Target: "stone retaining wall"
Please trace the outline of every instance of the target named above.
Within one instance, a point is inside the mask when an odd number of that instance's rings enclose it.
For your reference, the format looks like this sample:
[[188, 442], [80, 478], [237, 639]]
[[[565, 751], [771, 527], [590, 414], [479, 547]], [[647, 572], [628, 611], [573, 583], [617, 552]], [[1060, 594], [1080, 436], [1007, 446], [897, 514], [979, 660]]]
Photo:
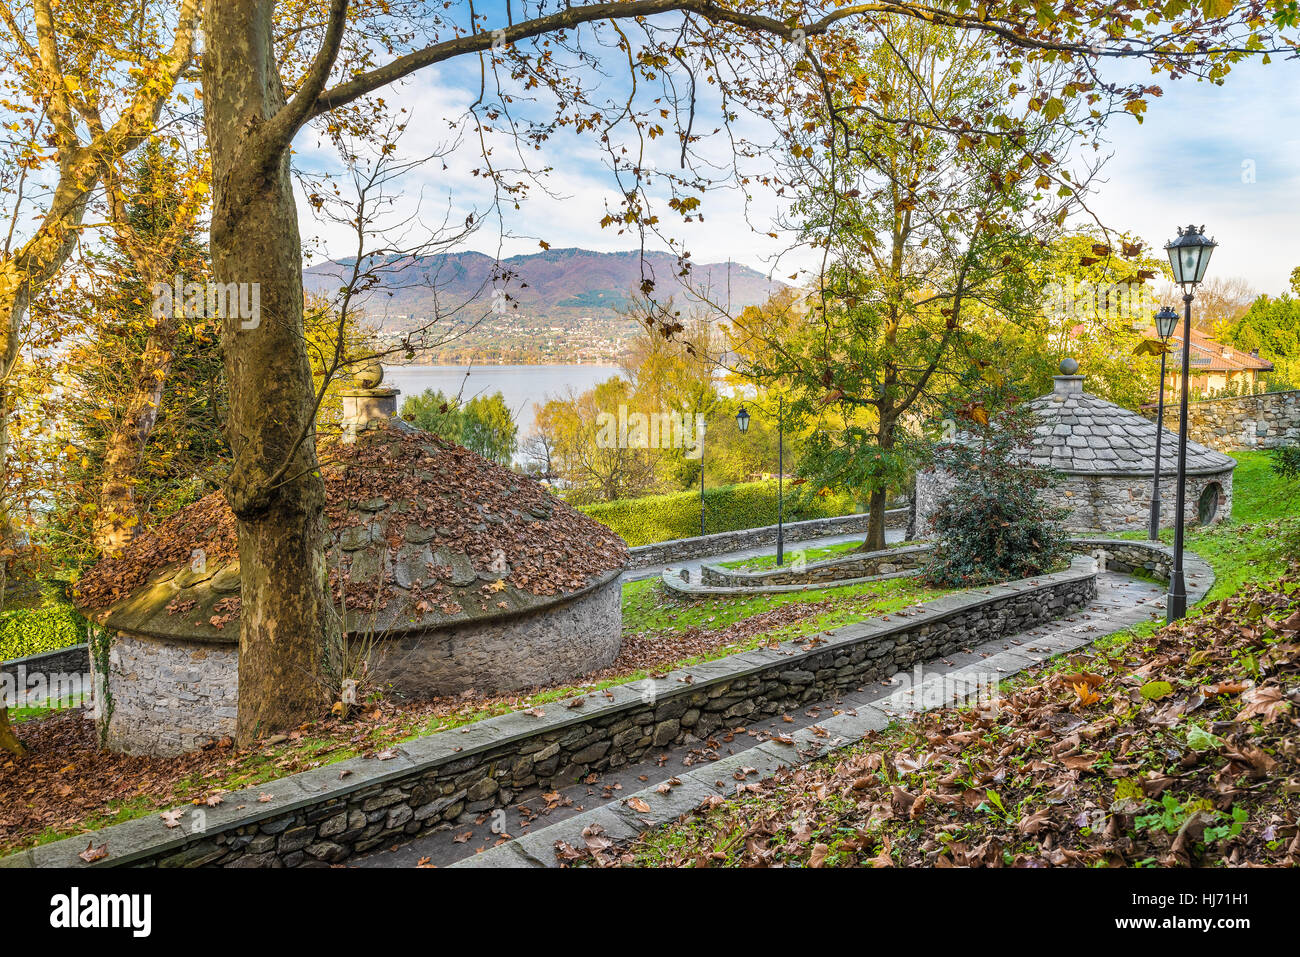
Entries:
[[871, 619], [830, 632], [814, 647], [792, 643], [749, 651], [645, 681], [586, 695], [575, 708], [557, 701], [538, 711], [511, 713], [404, 743], [386, 760], [358, 758], [295, 775], [231, 795], [215, 808], [188, 808], [180, 827], [169, 830], [155, 814], [0, 859], [0, 866], [85, 866], [77, 856], [88, 843], [107, 845], [108, 856], [93, 866], [123, 865], [269, 867], [322, 866], [511, 804], [522, 791], [567, 785], [586, 775], [640, 760], [656, 748], [825, 699], [927, 661], [1056, 619], [1086, 604], [1096, 595], [1096, 572], [1092, 560], [1078, 558], [1068, 571], [937, 599], [908, 614]]
[[1173, 551], [1162, 543], [1103, 538], [1071, 539], [1071, 548], [1075, 553], [1097, 558], [1104, 569], [1122, 573], [1144, 575], [1167, 582], [1173, 568]]
[[88, 694], [91, 689], [85, 685], [89, 675], [89, 656], [87, 645], [83, 643], [66, 648], [0, 662], [0, 704], [16, 706], [23, 702], [36, 705], [48, 700], [60, 701], [78, 694]]
[[[1300, 391], [1294, 390], [1250, 396], [1216, 398], [1189, 403], [1188, 432], [1192, 440], [1222, 452], [1245, 449], [1269, 448], [1300, 443]], [[1165, 428], [1176, 435], [1179, 428], [1179, 411], [1176, 399], [1172, 401], [1167, 394], [1165, 410]], [[1150, 419], [1155, 419], [1156, 411], [1144, 410]]]
[[917, 569], [927, 564], [932, 545], [922, 544], [849, 555], [803, 565], [788, 565], [778, 568], [749, 571], [706, 565], [701, 568], [701, 580], [705, 585], [735, 587], [756, 587], [769, 585], [816, 584], [885, 575]]
[[[777, 525], [766, 526], [674, 540], [629, 548], [629, 569], [643, 568], [679, 561], [718, 555], [738, 550], [776, 544]], [[787, 544], [833, 535], [866, 532], [870, 513], [857, 513], [852, 515], [785, 523], [783, 537]], [[908, 507], [886, 509], [885, 522], [887, 528], [906, 528], [908, 521]]]

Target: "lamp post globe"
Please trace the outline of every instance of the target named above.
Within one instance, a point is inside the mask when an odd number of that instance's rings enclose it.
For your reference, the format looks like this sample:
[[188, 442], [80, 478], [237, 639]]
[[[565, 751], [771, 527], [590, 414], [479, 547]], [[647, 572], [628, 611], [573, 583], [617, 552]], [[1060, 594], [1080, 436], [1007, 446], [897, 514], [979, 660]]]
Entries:
[[736, 418], [737, 427], [740, 433], [746, 433], [748, 429], [750, 419], [750, 415], [743, 405], [737, 413]]
[[1158, 337], [1163, 340], [1168, 340], [1175, 330], [1179, 317], [1176, 311], [1169, 306], [1165, 306], [1154, 316]]
[[1169, 258], [1175, 282], [1183, 286], [1185, 293], [1189, 293], [1190, 289], [1203, 280], [1211, 256], [1218, 243], [1204, 235], [1204, 226], [1198, 227], [1190, 225], [1179, 229], [1177, 238], [1166, 244], [1165, 249]]

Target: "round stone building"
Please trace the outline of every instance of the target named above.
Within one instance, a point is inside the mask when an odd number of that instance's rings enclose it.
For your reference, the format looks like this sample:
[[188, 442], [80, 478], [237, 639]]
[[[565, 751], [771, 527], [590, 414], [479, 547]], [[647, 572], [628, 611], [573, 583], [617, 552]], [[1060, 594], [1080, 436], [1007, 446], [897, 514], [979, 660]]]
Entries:
[[[1084, 391], [1082, 375], [1064, 374], [1055, 377], [1053, 392], [1026, 403], [1038, 415], [1030, 457], [1033, 464], [1050, 467], [1064, 474], [1064, 482], [1044, 493], [1071, 510], [1065, 524], [1071, 532], [1114, 532], [1144, 528], [1149, 522], [1157, 429], [1154, 422]], [[1231, 512], [1234, 459], [1189, 440], [1186, 459], [1186, 521], [1206, 525], [1228, 518]], [[1175, 516], [1178, 436], [1165, 430], [1161, 448], [1161, 523], [1170, 527]], [[928, 519], [952, 478], [933, 469], [918, 475], [916, 485], [917, 529], [921, 536], [929, 534]], [[1062, 370], [1073, 372], [1078, 365], [1067, 359]]]
[[[562, 681], [610, 665], [621, 647], [621, 572], [627, 562], [626, 544], [612, 531], [558, 500], [536, 482], [393, 418], [396, 390], [369, 388], [345, 394], [345, 441], [322, 450], [328, 530], [327, 564], [333, 601], [351, 637], [372, 640], [375, 683], [394, 695], [421, 699], [473, 690], [494, 693]], [[240, 589], [236, 522], [220, 492], [182, 510], [90, 570], [77, 587], [78, 605], [105, 630], [90, 647], [101, 722], [108, 747], [133, 753], [176, 754], [235, 733]]]

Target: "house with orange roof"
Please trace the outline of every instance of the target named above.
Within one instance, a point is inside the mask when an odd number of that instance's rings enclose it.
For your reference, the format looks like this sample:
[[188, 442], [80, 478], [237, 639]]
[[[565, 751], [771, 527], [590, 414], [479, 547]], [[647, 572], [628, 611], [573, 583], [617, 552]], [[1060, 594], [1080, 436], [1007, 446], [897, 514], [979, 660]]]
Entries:
[[[1256, 352], [1246, 352], [1217, 341], [1206, 333], [1193, 329], [1191, 334], [1189, 368], [1189, 393], [1196, 396], [1209, 397], [1225, 393], [1240, 395], [1252, 394], [1263, 390], [1262, 375], [1275, 369], [1273, 363], [1260, 357]], [[1167, 384], [1176, 396], [1180, 387], [1182, 338], [1181, 329], [1170, 338], [1170, 352], [1167, 375]], [[1155, 330], [1150, 330], [1147, 335], [1155, 337]]]

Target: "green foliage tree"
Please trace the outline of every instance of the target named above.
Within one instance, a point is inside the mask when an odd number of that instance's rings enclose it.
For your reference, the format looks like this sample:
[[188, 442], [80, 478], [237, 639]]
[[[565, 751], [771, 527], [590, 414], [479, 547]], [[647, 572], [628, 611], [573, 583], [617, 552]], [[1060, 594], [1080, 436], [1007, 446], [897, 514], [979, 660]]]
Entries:
[[1000, 365], [1007, 379], [1019, 382], [1027, 397], [1049, 393], [1061, 360], [1068, 356], [1078, 360], [1089, 392], [1129, 409], [1137, 409], [1154, 395], [1159, 379], [1159, 359], [1133, 354], [1151, 323], [1155, 307], [1153, 282], [1168, 273], [1167, 260], [1147, 254], [1140, 239], [1126, 235], [1108, 237], [1099, 230], [1086, 230], [1053, 238], [1027, 266], [1035, 295], [1034, 308], [1011, 322], [990, 313], [975, 323], [974, 335], [984, 341], [975, 351]]
[[72, 380], [59, 414], [68, 424], [68, 455], [55, 518], [56, 539], [66, 558], [87, 559], [125, 544], [141, 527], [216, 489], [229, 459], [223, 430], [226, 396], [216, 317], [186, 313], [183, 297], [159, 304], [155, 284], [172, 289], [207, 280], [207, 254], [197, 235], [196, 203], [207, 189], [202, 179], [187, 181], [188, 164], [157, 140], [149, 141], [123, 184], [115, 236], [93, 257], [88, 310], [74, 320], [79, 328], [65, 361]]
[[486, 396], [476, 396], [464, 402], [457, 397], [448, 397], [439, 390], [430, 389], [404, 400], [401, 416], [419, 427], [460, 445], [490, 460], [509, 465], [518, 447], [518, 428], [500, 391]]
[[1264, 378], [1271, 389], [1300, 388], [1300, 293], [1294, 296], [1284, 293], [1276, 298], [1264, 295], [1259, 296], [1242, 317], [1221, 330], [1222, 340], [1243, 351], [1258, 351], [1260, 356], [1273, 362], [1275, 367], [1273, 373]]
[[931, 25], [902, 21], [888, 23], [855, 61], [839, 60], [835, 69], [849, 78], [841, 92], [833, 92], [825, 121], [807, 124], [807, 134], [790, 149], [785, 180], [803, 185], [795, 208], [804, 240], [824, 254], [828, 263], [808, 301], [766, 331], [739, 323], [742, 335], [761, 344], [748, 349], [747, 371], [759, 381], [787, 384], [794, 392], [793, 419], [813, 426], [799, 470], [821, 484], [867, 495], [871, 516], [864, 549], [885, 547], [884, 511], [888, 492], [903, 485], [911, 469], [908, 439], [912, 425], [949, 388], [956, 348], [976, 315], [989, 312], [1004, 319], [1025, 314], [1033, 302], [1032, 278], [1025, 266], [1075, 202], [1076, 185], [1054, 157], [1063, 151], [1060, 126], [1031, 110], [1015, 120], [1015, 135], [974, 140], [937, 122], [940, 115], [971, 113], [1002, 96], [1002, 81], [989, 67], [992, 49], [983, 40]]
[[581, 504], [614, 500], [648, 494], [660, 490], [656, 471], [657, 451], [636, 441], [637, 436], [624, 433], [622, 411], [630, 408], [634, 398], [633, 386], [625, 378], [613, 377], [586, 391], [547, 401], [537, 412], [537, 428], [547, 435], [552, 446], [554, 463], [566, 486], [566, 498]]

